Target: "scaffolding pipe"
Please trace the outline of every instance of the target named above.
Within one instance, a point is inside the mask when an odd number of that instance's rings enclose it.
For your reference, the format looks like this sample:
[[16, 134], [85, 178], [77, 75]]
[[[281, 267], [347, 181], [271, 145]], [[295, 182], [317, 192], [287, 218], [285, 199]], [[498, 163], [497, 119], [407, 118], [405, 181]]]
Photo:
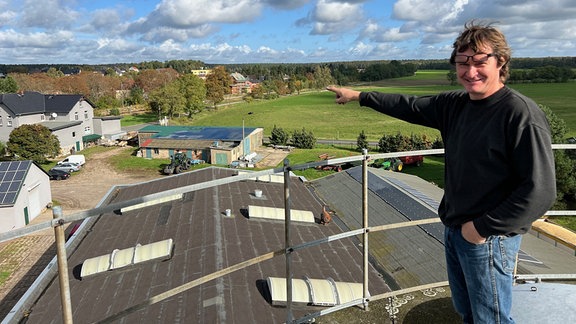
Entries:
[[369, 311], [368, 299], [369, 295], [368, 278], [369, 269], [368, 262], [369, 253], [368, 238], [368, 230], [366, 230], [369, 226], [368, 219], [368, 162], [369, 157], [367, 154], [367, 149], [363, 149], [362, 152], [363, 156], [362, 163], [362, 205], [363, 227], [365, 230], [363, 236], [363, 301], [363, 307], [365, 311]]
[[291, 257], [292, 249], [291, 251], [290, 228], [291, 219], [290, 206], [290, 175], [289, 160], [285, 158], [284, 163], [284, 192], [285, 210], [285, 244], [286, 266], [287, 311], [287, 319], [286, 323], [293, 323], [292, 304], [292, 280]]
[[59, 221], [53, 222], [56, 246], [60, 293], [61, 298], [63, 323], [68, 324], [73, 324], [71, 301], [71, 297], [69, 283], [68, 269], [66, 249], [65, 247], [64, 222], [62, 218], [63, 214], [61, 206], [53, 206], [53, 219]]

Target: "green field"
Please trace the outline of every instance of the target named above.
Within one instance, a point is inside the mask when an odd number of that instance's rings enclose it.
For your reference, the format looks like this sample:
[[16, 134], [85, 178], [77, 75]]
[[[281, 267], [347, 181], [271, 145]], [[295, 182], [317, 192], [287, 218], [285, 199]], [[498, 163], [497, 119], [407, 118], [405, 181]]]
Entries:
[[[406, 135], [415, 134], [425, 134], [433, 139], [440, 135], [436, 130], [409, 124], [378, 113], [369, 108], [361, 107], [355, 102], [344, 105], [336, 105], [333, 93], [326, 91], [318, 91], [304, 94], [282, 97], [276, 100], [241, 103], [220, 107], [215, 110], [208, 110], [196, 115], [191, 119], [183, 118], [174, 120], [173, 124], [183, 124], [205, 126], [236, 126], [263, 127], [265, 134], [269, 136], [274, 125], [289, 132], [305, 128], [313, 132], [317, 139], [339, 140], [341, 139], [354, 140], [363, 129], [370, 141], [377, 141], [385, 134], [395, 134], [400, 132]], [[564, 119], [568, 127], [569, 136], [576, 136], [576, 99], [575, 82], [554, 84], [515, 84], [511, 87], [532, 98], [538, 103], [550, 107], [560, 118]], [[445, 76], [448, 71], [418, 71], [415, 76], [384, 81], [374, 84], [355, 87], [360, 90], [373, 90], [391, 93], [401, 93], [415, 95], [426, 95], [459, 88], [459, 86], [449, 86]]]

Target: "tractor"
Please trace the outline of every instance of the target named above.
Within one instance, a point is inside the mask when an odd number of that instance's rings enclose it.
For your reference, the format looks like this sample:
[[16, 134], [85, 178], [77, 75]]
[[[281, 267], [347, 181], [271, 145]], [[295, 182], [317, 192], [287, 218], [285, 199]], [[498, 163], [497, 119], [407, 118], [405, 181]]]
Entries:
[[171, 174], [178, 174], [182, 172], [183, 171], [188, 170], [191, 165], [191, 161], [185, 154], [185, 153], [180, 152], [176, 152], [172, 157], [171, 155], [171, 160], [170, 164], [166, 166], [163, 170], [164, 174], [170, 175]]
[[399, 172], [402, 171], [403, 167], [403, 162], [398, 158], [388, 158], [386, 159], [379, 159], [374, 162], [372, 166], [374, 167], [381, 168], [386, 170], [390, 170]]

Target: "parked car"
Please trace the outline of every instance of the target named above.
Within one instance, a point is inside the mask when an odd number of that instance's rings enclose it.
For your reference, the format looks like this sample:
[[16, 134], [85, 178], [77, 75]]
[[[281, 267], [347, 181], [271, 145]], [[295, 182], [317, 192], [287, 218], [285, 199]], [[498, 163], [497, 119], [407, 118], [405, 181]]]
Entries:
[[79, 165], [72, 163], [61, 163], [63, 164], [59, 164], [53, 167], [51, 170], [60, 170], [68, 172], [72, 172], [79, 171], [81, 167]]
[[54, 169], [50, 169], [48, 172], [48, 173], [50, 180], [64, 180], [69, 178], [70, 177], [70, 173], [67, 172], [62, 170]]
[[58, 165], [66, 163], [73, 163], [82, 166], [85, 162], [85, 156], [83, 155], [71, 155], [60, 161], [57, 163]]

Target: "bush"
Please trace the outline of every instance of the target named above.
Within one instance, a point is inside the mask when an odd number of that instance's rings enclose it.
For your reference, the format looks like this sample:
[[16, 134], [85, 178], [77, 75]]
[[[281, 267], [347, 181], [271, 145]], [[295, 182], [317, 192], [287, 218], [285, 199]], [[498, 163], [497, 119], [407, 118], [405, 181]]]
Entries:
[[286, 145], [290, 137], [288, 133], [283, 129], [278, 127], [275, 124], [274, 126], [271, 133], [270, 139], [270, 143], [273, 145]]
[[316, 143], [316, 139], [311, 131], [308, 131], [304, 128], [303, 127], [301, 131], [295, 131], [293, 132], [291, 142], [292, 140], [292, 145], [298, 148], [308, 149], [312, 149], [315, 145]]
[[365, 134], [364, 130], [363, 129], [357, 138], [357, 149], [360, 153], [364, 149], [368, 149], [369, 145], [369, 143]]

